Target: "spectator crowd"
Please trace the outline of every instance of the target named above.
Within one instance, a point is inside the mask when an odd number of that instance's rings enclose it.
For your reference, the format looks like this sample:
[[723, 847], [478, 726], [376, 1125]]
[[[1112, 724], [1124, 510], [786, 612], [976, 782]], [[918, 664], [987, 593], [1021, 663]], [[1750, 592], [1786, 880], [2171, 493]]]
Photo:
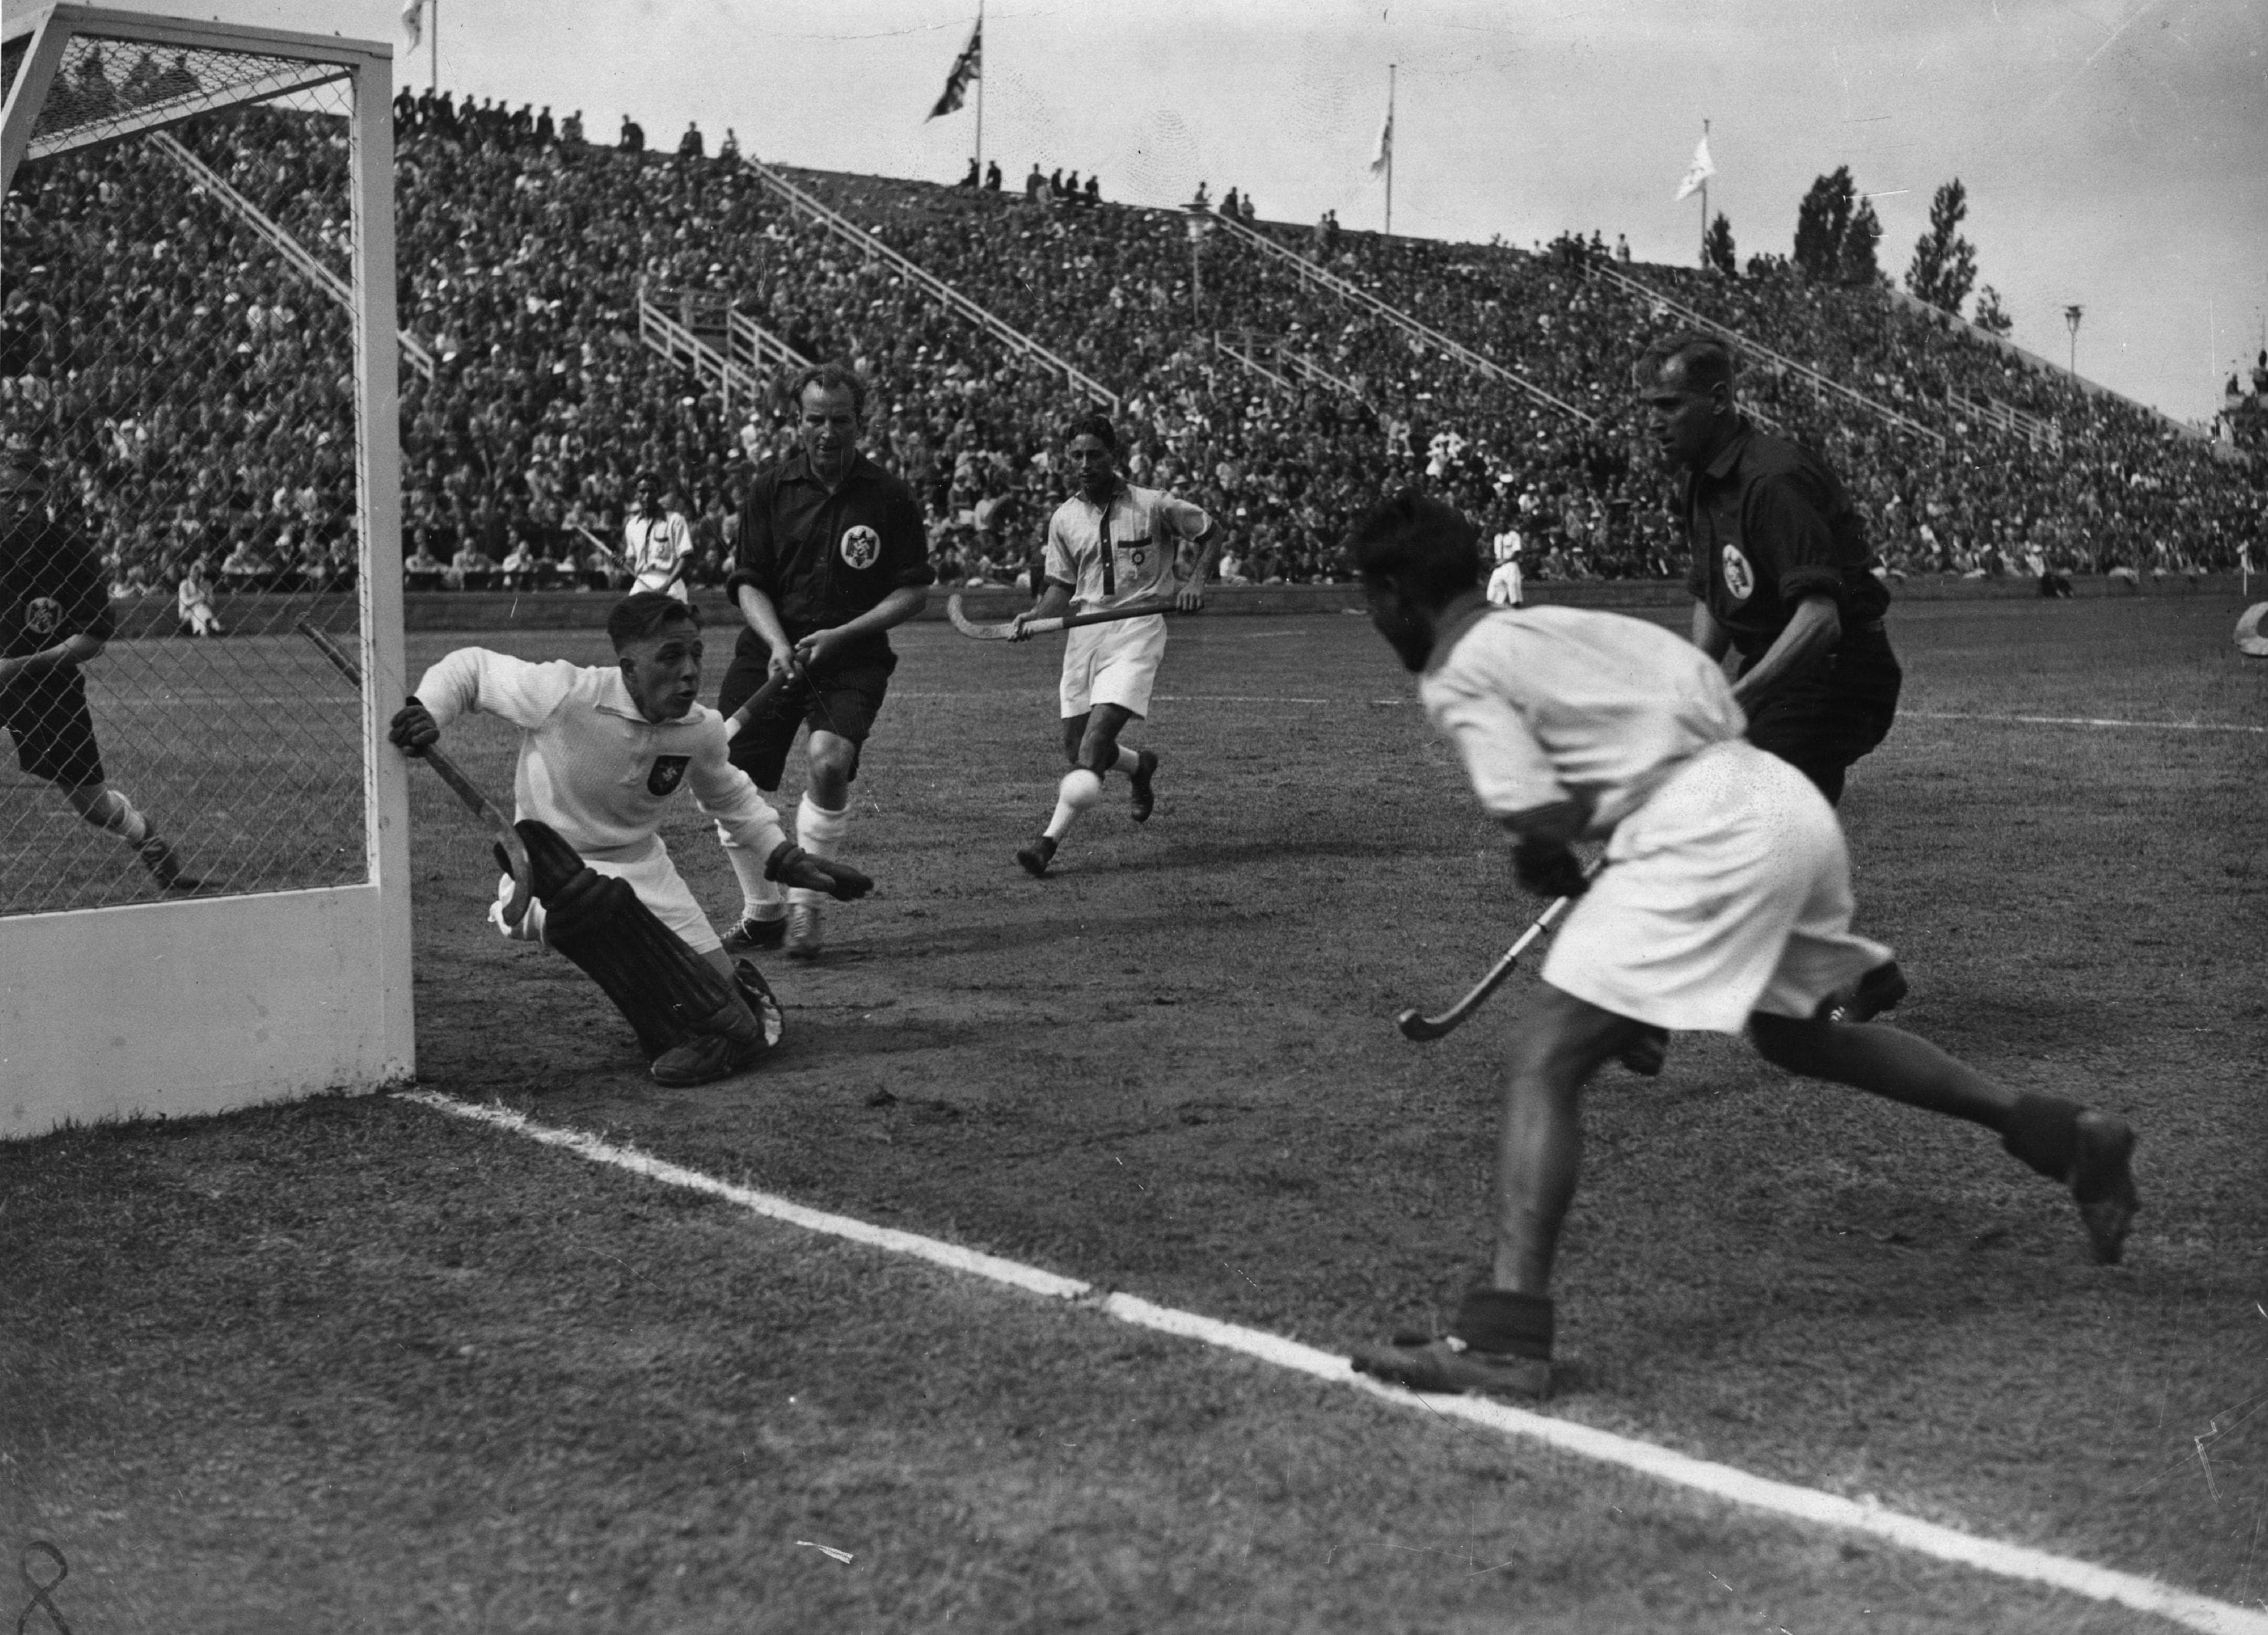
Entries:
[[[1020, 193], [973, 166], [958, 187], [795, 171], [794, 184], [1115, 392], [1133, 480], [1176, 490], [1227, 521], [1226, 573], [1254, 582], [1331, 578], [1345, 519], [1395, 484], [1421, 482], [1480, 519], [1497, 554], [1517, 553], [1530, 578], [1668, 577], [1683, 571], [1666, 478], [1629, 404], [1630, 360], [1687, 308], [1758, 342], [1742, 390], [1763, 418], [1819, 446], [1847, 482], [1889, 568], [1900, 573], [2220, 569], [2263, 534], [2263, 461], [2178, 433], [2149, 412], [1900, 308], [1877, 290], [1822, 285], [1764, 263], [1742, 278], [1631, 263], [1598, 234], [1528, 247], [1461, 244], [1262, 222], [1248, 192], [1172, 211], [1104, 203], [1097, 178], [1033, 167]], [[647, 475], [693, 540], [695, 583], [721, 583], [747, 479], [792, 445], [791, 408], [777, 394], [726, 398], [640, 342], [640, 301], [729, 303], [806, 357], [850, 358], [876, 386], [866, 446], [921, 498], [941, 579], [1009, 585], [1032, 571], [1049, 512], [1067, 490], [1056, 440], [1085, 401], [1062, 376], [943, 308], [885, 258], [789, 210], [727, 133], [712, 158], [697, 128], [662, 154], [628, 118], [616, 146], [587, 143], [580, 114], [407, 92], [396, 102], [397, 321], [433, 361], [401, 372], [404, 566], [413, 588], [620, 585], [617, 550], [638, 477]], [[351, 347], [345, 313], [150, 146], [26, 163], [5, 201], [9, 259], [0, 301], [0, 433], [48, 460], [51, 490], [81, 512], [122, 595], [198, 586], [340, 587], [356, 563]], [[245, 196], [342, 275], [351, 235], [342, 122], [263, 107], [190, 122], [175, 134]], [[1333, 290], [1343, 280], [1491, 358], [1580, 414], [1471, 369]], [[1942, 445], [1771, 362], [1789, 357], [1943, 434]], [[2250, 395], [2232, 390], [2233, 441], [2258, 443], [2268, 355]], [[1270, 255], [1220, 223], [1232, 215], [1285, 252]]]

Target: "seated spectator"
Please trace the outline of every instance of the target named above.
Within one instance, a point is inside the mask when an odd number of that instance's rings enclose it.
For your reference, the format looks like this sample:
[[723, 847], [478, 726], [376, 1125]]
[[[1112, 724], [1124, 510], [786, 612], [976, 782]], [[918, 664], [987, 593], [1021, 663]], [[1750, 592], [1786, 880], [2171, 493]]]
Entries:
[[231, 594], [256, 593], [267, 587], [272, 571], [269, 563], [248, 536], [240, 540], [223, 561], [220, 567], [221, 582]]
[[413, 552], [404, 562], [405, 586], [408, 590], [414, 592], [437, 591], [444, 587], [444, 577], [450, 566], [431, 554], [424, 531], [421, 528], [416, 533]]
[[468, 540], [453, 554], [445, 572], [445, 583], [458, 590], [487, 590], [496, 588], [497, 563]]
[[514, 529], [509, 550], [500, 565], [503, 588], [509, 590], [529, 590], [536, 587], [537, 559], [525, 535]]
[[215, 615], [211, 601], [211, 579], [209, 565], [200, 558], [185, 564], [176, 590], [177, 616], [182, 635], [194, 637], [218, 637], [226, 633]]

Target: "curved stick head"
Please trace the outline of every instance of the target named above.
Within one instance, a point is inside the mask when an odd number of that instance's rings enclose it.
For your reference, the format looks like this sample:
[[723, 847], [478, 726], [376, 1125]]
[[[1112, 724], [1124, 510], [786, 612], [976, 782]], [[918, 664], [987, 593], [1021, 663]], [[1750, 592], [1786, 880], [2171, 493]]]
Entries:
[[1429, 1020], [1416, 1007], [1409, 1007], [1399, 1013], [1395, 1019], [1396, 1026], [1403, 1036], [1414, 1042], [1425, 1042], [1443, 1037], [1454, 1025], [1454, 1021], [1446, 1025]]

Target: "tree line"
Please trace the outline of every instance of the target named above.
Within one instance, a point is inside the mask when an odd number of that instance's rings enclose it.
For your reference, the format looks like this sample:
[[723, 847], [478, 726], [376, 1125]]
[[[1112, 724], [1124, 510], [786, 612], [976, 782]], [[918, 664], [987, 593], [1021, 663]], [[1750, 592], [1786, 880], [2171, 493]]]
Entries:
[[[1787, 265], [1813, 281], [1853, 285], [1891, 284], [1876, 260], [1883, 229], [1869, 198], [1859, 194], [1848, 166], [1838, 166], [1832, 173], [1817, 176], [1800, 203], [1792, 256], [1756, 255], [1748, 263], [1749, 276], [1764, 276]], [[1974, 287], [1977, 297], [1970, 321], [1991, 334], [2007, 335], [2014, 319], [1992, 285], [1977, 286], [1975, 248], [1960, 232], [1968, 209], [1965, 187], [1957, 177], [1935, 190], [1927, 230], [1917, 241], [1904, 276], [1905, 287], [1915, 298], [1957, 316]], [[1704, 239], [1704, 263], [1727, 278], [1740, 276], [1735, 244], [1728, 217], [1719, 211], [1710, 225]]]

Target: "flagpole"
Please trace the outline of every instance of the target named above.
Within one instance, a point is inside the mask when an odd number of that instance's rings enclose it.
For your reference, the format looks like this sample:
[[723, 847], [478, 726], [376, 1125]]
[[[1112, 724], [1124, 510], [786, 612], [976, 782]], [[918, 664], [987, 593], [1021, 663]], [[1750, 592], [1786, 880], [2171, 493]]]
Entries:
[[[983, 0], [980, 0], [976, 32], [978, 48], [976, 80], [977, 87], [975, 127], [975, 158], [981, 169], [984, 77], [982, 62], [982, 32], [983, 18]], [[980, 176], [978, 186], [982, 186]]]
[[1390, 238], [1394, 161], [1395, 143], [1394, 127], [1395, 115], [1396, 65], [1389, 63], [1389, 103], [1387, 129], [1388, 132], [1386, 160], [1384, 236]]
[[433, 93], [438, 94], [438, 7], [441, 0], [431, 0], [431, 33], [430, 41], [431, 85]]
[[[1705, 175], [1700, 185], [1701, 213], [1701, 226], [1699, 265], [1705, 269], [1709, 264], [1707, 248], [1709, 218], [1707, 179]], [[1710, 121], [1705, 117], [1704, 144], [1705, 148], [1710, 128]]]

